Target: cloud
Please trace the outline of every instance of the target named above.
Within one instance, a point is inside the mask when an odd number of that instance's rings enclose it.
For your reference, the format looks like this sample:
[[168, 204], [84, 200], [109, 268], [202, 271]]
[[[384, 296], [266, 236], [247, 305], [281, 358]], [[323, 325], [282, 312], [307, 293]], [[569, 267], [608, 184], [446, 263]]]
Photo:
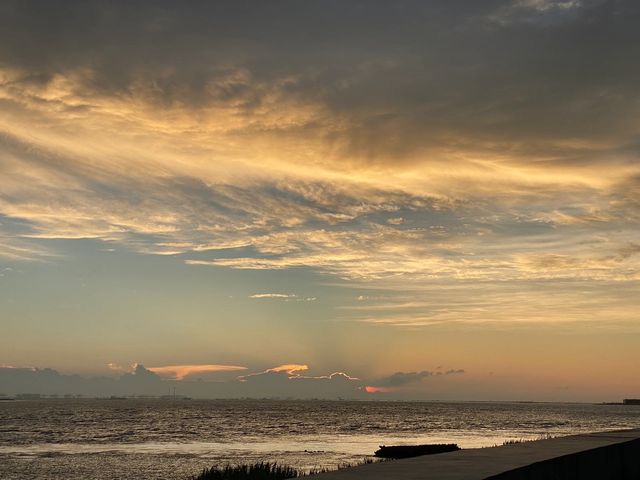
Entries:
[[132, 372], [124, 373], [117, 377], [84, 377], [74, 374], [68, 375], [49, 368], [14, 368], [0, 367], [0, 381], [6, 393], [14, 394], [19, 393], [33, 393], [63, 395], [82, 395], [99, 396], [143, 394], [160, 395], [166, 393], [165, 387], [161, 379], [141, 365], [135, 365]]
[[113, 362], [110, 362], [107, 364], [107, 368], [112, 371], [117, 372], [130, 372], [136, 366], [126, 367], [122, 366]]
[[147, 368], [148, 370], [160, 376], [160, 377], [178, 380], [182, 380], [192, 375], [197, 374], [227, 372], [233, 372], [247, 370], [247, 367], [232, 365], [208, 364], [195, 364], [193, 365], [178, 365], [154, 367]]
[[579, 13], [581, 8], [596, 5], [603, 2], [599, 1], [565, 0], [521, 0], [513, 2], [505, 2], [506, 4], [488, 17], [491, 22], [495, 22], [504, 26], [523, 23], [543, 25], [558, 25], [559, 23], [574, 20]]
[[[640, 230], [638, 141], [638, 88], [636, 2], [526, 0], [506, 2], [465, 2], [440, 6], [417, 2], [401, 5], [374, 1], [363, 11], [357, 4], [297, 5], [275, 12], [267, 2], [252, 2], [252, 8], [203, 4], [187, 10], [168, 4], [108, 4], [89, 0], [64, 9], [27, 2], [10, 2], [0, 6], [0, 106], [0, 256], [4, 261], [53, 260], [65, 253], [62, 240], [91, 238], [142, 254], [175, 256], [192, 266], [249, 270], [308, 269], [362, 285], [419, 291], [438, 282], [441, 294], [426, 300], [418, 293], [386, 315], [378, 304], [351, 319], [381, 325], [426, 327], [446, 322], [485, 322], [518, 318], [543, 321], [555, 315], [538, 295], [536, 282], [554, 280], [558, 296], [587, 306], [591, 300], [575, 293], [580, 281], [606, 305], [602, 318], [628, 319], [636, 304], [628, 297], [616, 306], [606, 300], [611, 283], [638, 282], [638, 256], [629, 249]], [[483, 282], [487, 292], [468, 301], [450, 290], [451, 282]], [[553, 300], [566, 319], [587, 318], [568, 303]], [[421, 314], [408, 304], [424, 304]]]
[[299, 372], [308, 370], [310, 368], [306, 365], [302, 364], [285, 364], [266, 370], [267, 374], [272, 372], [275, 373], [285, 372], [289, 374], [289, 375], [293, 375]]
[[631, 242], [628, 243], [628, 244], [621, 247], [620, 248], [617, 253], [617, 259], [621, 261], [629, 259], [631, 257], [640, 253], [640, 244]]
[[368, 385], [364, 387], [364, 391], [369, 394], [384, 393], [390, 393], [394, 390], [393, 389], [385, 387], [378, 387]]
[[434, 373], [430, 371], [421, 371], [419, 372], [397, 372], [393, 374], [388, 377], [384, 378], [377, 382], [378, 386], [389, 387], [396, 387], [411, 383], [417, 382], [423, 379], [434, 375]]
[[243, 376], [238, 377], [239, 380], [244, 381], [251, 377], [261, 376], [269, 374], [285, 374], [286, 378], [291, 378], [300, 376], [300, 372], [306, 371], [309, 369], [308, 365], [302, 364], [283, 364], [266, 370], [261, 372], [248, 374]]
[[335, 372], [325, 375], [309, 375], [304, 373], [309, 371], [309, 366], [302, 364], [285, 364], [262, 371], [238, 377], [238, 379], [248, 391], [255, 392], [254, 395], [265, 395], [268, 391], [270, 396], [298, 398], [361, 398], [362, 380], [343, 372]]
[[249, 296], [249, 298], [256, 299], [278, 299], [286, 301], [309, 302], [316, 301], [318, 297], [300, 297], [295, 294], [267, 293], [264, 293], [262, 294], [254, 294]]
[[[487, 281], [463, 280], [437, 283], [418, 287], [412, 290], [387, 284], [385, 297], [365, 302], [354, 300], [352, 304], [343, 306], [344, 314], [339, 316], [339, 320], [361, 322], [382, 327], [389, 326], [407, 329], [432, 328], [445, 325], [456, 328], [519, 328], [533, 326], [559, 329], [563, 325], [572, 328], [588, 329], [605, 324], [613, 328], [624, 325], [633, 328], [635, 321], [635, 299], [633, 292], [638, 288], [635, 281], [595, 281], [563, 274], [561, 270], [557, 272], [545, 272], [546, 278], [531, 280]], [[636, 275], [631, 268], [629, 275]]]
[[[598, 2], [527, 1], [439, 8], [415, 4], [404, 9], [379, 3], [362, 12], [354, 6], [340, 6], [345, 22], [307, 5], [304, 12], [294, 8], [287, 14], [291, 23], [282, 24], [253, 16], [270, 8], [256, 3], [251, 13], [225, 7], [226, 22], [252, 25], [252, 35], [231, 41], [216, 24], [215, 7], [200, 6], [197, 17], [169, 8], [172, 20], [167, 22], [166, 11], [149, 6], [113, 6], [123, 20], [115, 24], [104, 7], [90, 1], [70, 19], [56, 17], [56, 12], [48, 12], [48, 29], [30, 28], [29, 7], [5, 7], [6, 18], [18, 18], [4, 27], [3, 53], [8, 65], [3, 86], [7, 102], [65, 118], [100, 118], [112, 127], [128, 122], [147, 137], [152, 126], [172, 138], [176, 132], [205, 143], [220, 160], [230, 154], [247, 159], [260, 151], [267, 162], [326, 166], [339, 172], [354, 165], [367, 170], [381, 168], [387, 176], [414, 163], [442, 165], [454, 158], [461, 176], [498, 171], [517, 183], [519, 175], [512, 167], [520, 167], [537, 177], [551, 177], [527, 159], [532, 156], [547, 167], [569, 166], [577, 154], [597, 155], [609, 147], [622, 146], [635, 110], [616, 94], [628, 92], [637, 73], [623, 58], [608, 58], [606, 66], [585, 58], [584, 52], [594, 41], [589, 38], [601, 28], [635, 35], [629, 18], [635, 7], [629, 2], [619, 2], [616, 9]], [[514, 28], [487, 28], [480, 19], [505, 13], [556, 17], [571, 11], [571, 21], [559, 23], [552, 31], [541, 31], [534, 22]], [[87, 17], [98, 23], [102, 33], [84, 34], [83, 42], [61, 40], [60, 31], [82, 32], [78, 27]], [[294, 25], [305, 25], [311, 17], [320, 31], [333, 30], [332, 40], [306, 29], [304, 37]], [[593, 56], [620, 50], [622, 37], [611, 36]], [[597, 107], [610, 123], [585, 115]], [[548, 46], [555, 45], [556, 61], [544, 61]], [[401, 34], [381, 17], [403, 23], [405, 27]], [[570, 83], [569, 72], [593, 73]], [[609, 71], [610, 82], [603, 91], [602, 69]], [[105, 44], [127, 55], [109, 55]], [[536, 94], [544, 89], [550, 98], [545, 101]], [[602, 130], [588, 126], [596, 119]], [[466, 81], [470, 69], [476, 82]], [[198, 42], [182, 33], [192, 31]], [[18, 56], [11, 45], [22, 45]], [[347, 41], [351, 49], [340, 56]], [[105, 33], [118, 30], [117, 37]], [[198, 18], [208, 18], [205, 26]], [[429, 41], [439, 37], [449, 41]]]
[[34, 367], [28, 367], [20, 366], [22, 367], [6, 364], [0, 364], [0, 369], [21, 369], [27, 371], [35, 371], [38, 370]]
[[[0, 223], [0, 258], [9, 261], [50, 261], [60, 256], [60, 254], [45, 246], [40, 245], [33, 241], [17, 236], [10, 230], [10, 226]], [[3, 228], [6, 232], [2, 232]], [[0, 214], [0, 220], [2, 219]]]
[[262, 293], [260, 294], [254, 294], [249, 296], [249, 298], [258, 299], [288, 299], [295, 298], [298, 296], [293, 294], [270, 293]]
[[440, 371], [398, 372], [391, 375], [378, 381], [377, 385], [388, 387], [397, 387], [412, 383], [418, 382], [429, 377], [443, 375], [465, 374], [464, 370], [460, 369], [451, 369], [444, 372]]
[[168, 388], [175, 388], [178, 394], [202, 398], [263, 398], [267, 397], [292, 398], [360, 398], [362, 393], [360, 389], [361, 381], [342, 372], [336, 372], [328, 375], [310, 376], [300, 375], [309, 369], [307, 365], [289, 364], [283, 365], [237, 378], [218, 380], [200, 378], [193, 380], [190, 376], [195, 374], [243, 371], [245, 367], [225, 365], [183, 365], [148, 368], [136, 363], [130, 371], [119, 371], [118, 377], [89, 377], [62, 374], [52, 369], [20, 368], [0, 365], [0, 381], [6, 394], [27, 393], [25, 392], [62, 395], [67, 394], [97, 396], [126, 395], [166, 395]]
[[389, 393], [401, 391], [403, 387], [412, 386], [418, 384], [423, 380], [432, 377], [464, 374], [466, 372], [461, 369], [451, 369], [446, 371], [427, 371], [425, 370], [417, 372], [397, 372], [389, 376], [377, 380], [371, 385], [367, 385], [363, 388], [366, 393]]

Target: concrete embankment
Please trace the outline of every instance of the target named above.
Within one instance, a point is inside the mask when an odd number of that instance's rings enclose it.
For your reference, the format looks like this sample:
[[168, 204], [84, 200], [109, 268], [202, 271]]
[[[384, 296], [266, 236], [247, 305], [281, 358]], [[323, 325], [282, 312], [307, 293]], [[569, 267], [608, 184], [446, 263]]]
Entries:
[[317, 475], [312, 478], [324, 480], [488, 480], [640, 480], [640, 429], [629, 430], [593, 433], [534, 441], [491, 448], [473, 449], [366, 465]]

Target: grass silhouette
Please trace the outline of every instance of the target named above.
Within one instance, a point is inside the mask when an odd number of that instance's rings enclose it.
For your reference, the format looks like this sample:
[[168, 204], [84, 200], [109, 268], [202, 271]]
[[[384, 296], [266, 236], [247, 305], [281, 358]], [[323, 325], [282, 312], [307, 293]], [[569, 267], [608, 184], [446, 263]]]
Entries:
[[[542, 435], [537, 436], [539, 437], [528, 439], [508, 439], [504, 441], [503, 440], [502, 446], [518, 444], [532, 442], [542, 440], [546, 440], [554, 438], [557, 438], [553, 435], [549, 434], [546, 434]], [[494, 444], [494, 446], [499, 446], [496, 444]]]
[[[304, 477], [315, 474], [330, 471], [330, 469], [314, 469], [308, 472], [296, 469], [294, 467], [267, 462], [262, 462], [249, 465], [244, 464], [240, 465], [228, 465], [221, 467], [217, 467], [205, 468], [199, 475], [191, 477], [191, 480], [280, 480]], [[377, 461], [370, 459], [366, 459], [356, 464], [348, 464], [340, 465], [337, 469], [342, 469], [364, 464], [377, 463]]]
[[275, 463], [261, 462], [250, 465], [227, 465], [223, 467], [212, 467], [204, 470], [197, 476], [192, 477], [192, 480], [281, 480], [301, 477], [305, 474], [294, 468], [289, 466], [282, 466]]

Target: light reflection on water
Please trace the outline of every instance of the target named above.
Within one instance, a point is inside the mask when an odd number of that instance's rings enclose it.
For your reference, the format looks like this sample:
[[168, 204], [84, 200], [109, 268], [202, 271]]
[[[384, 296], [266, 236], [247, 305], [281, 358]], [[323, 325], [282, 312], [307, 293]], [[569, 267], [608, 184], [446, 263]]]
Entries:
[[262, 461], [276, 461], [307, 469], [321, 467], [333, 468], [341, 464], [360, 461], [383, 444], [457, 443], [464, 448], [491, 446], [510, 439], [534, 439], [546, 435], [565, 435], [579, 432], [638, 427], [640, 423], [640, 408], [614, 405], [493, 403], [432, 403], [252, 401], [67, 400], [0, 402], [0, 479], [48, 478], [87, 479], [111, 478], [134, 479], [144, 470], [146, 478], [184, 478], [211, 464]]

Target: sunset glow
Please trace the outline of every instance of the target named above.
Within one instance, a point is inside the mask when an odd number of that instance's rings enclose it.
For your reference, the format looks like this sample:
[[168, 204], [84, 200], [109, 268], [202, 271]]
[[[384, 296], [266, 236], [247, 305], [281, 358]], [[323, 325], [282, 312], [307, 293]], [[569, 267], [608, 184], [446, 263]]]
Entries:
[[638, 395], [637, 354], [640, 340], [640, 122], [637, 7], [633, 2], [508, 0], [495, 2], [370, 2], [296, 2], [276, 12], [270, 2], [229, 3], [95, 2], [76, 4], [7, 2], [0, 10], [0, 363], [70, 375], [139, 381], [155, 374], [165, 381], [223, 381], [226, 394], [328, 397], [371, 394], [395, 399], [474, 399], [604, 401]]
[[369, 386], [365, 386], [364, 388], [367, 393], [388, 393], [393, 391], [393, 389], [389, 388], [381, 387]]

